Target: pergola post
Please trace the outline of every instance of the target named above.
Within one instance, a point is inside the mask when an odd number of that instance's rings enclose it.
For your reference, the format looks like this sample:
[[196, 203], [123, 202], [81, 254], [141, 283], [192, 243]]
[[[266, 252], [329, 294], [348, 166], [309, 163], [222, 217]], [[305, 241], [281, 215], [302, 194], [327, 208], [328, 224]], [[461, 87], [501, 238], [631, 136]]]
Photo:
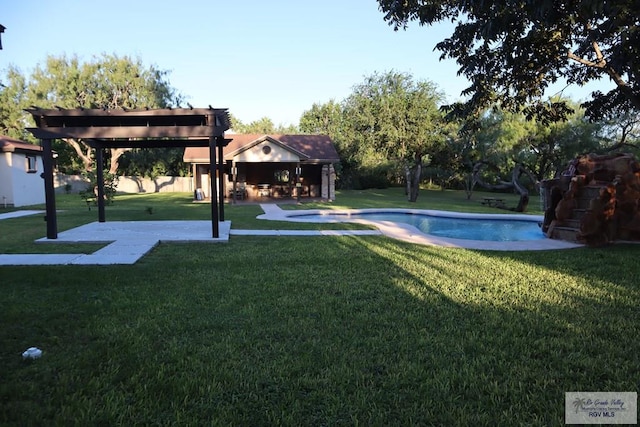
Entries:
[[216, 167], [217, 163], [216, 158], [216, 146], [217, 138], [211, 134], [209, 141], [210, 167], [210, 197], [211, 205], [212, 227], [212, 238], [219, 238], [219, 217], [217, 196], [216, 175]]
[[217, 177], [218, 175], [219, 195], [219, 218], [221, 222], [225, 222], [224, 207], [225, 186], [224, 177], [224, 157], [223, 155], [224, 137], [219, 135], [216, 139], [216, 143], [218, 151], [218, 164], [217, 168], [218, 170]]
[[96, 168], [97, 190], [98, 221], [102, 223], [106, 221], [105, 216], [105, 198], [104, 183], [103, 160], [103, 148], [96, 148]]
[[42, 139], [41, 143], [43, 150], [43, 172], [42, 177], [44, 180], [45, 191], [46, 213], [45, 219], [46, 221], [46, 234], [48, 239], [57, 239], [57, 220], [55, 196], [53, 173], [54, 166], [53, 163], [52, 139]]

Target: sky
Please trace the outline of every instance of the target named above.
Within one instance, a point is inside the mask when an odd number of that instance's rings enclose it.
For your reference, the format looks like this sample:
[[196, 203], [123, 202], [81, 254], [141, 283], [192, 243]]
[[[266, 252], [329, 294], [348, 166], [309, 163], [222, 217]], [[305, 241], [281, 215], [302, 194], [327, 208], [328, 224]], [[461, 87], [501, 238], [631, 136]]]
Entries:
[[[436, 84], [449, 102], [462, 99], [459, 93], [470, 84], [464, 77], [457, 76], [458, 65], [451, 59], [439, 61], [440, 52], [434, 51], [435, 44], [450, 35], [453, 27], [450, 23], [421, 28], [416, 22], [408, 30], [395, 32], [384, 20], [376, 0], [173, 0], [0, 0], [0, 23], [5, 27], [0, 54], [0, 71], [12, 64], [28, 75], [36, 65], [42, 65], [48, 56], [76, 55], [85, 62], [103, 54], [140, 58], [144, 66], [168, 71], [168, 82], [195, 107], [228, 108], [232, 115], [246, 124], [267, 116], [277, 125], [297, 125], [302, 114], [315, 103], [340, 102], [350, 95], [354, 86], [363, 82], [366, 76], [389, 71], [408, 72], [416, 80], [428, 80]], [[594, 88], [608, 90], [610, 85], [600, 83], [598, 87], [569, 87], [562, 93], [576, 100], [584, 100]], [[552, 91], [561, 90], [565, 85], [556, 85]]]

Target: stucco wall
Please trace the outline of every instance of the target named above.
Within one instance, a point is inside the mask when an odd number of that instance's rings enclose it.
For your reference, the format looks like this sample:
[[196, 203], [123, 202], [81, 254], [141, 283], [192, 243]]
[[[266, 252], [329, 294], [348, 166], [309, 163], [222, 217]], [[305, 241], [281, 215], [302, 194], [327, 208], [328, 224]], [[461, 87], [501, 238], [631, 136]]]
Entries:
[[0, 152], [0, 202], [4, 205], [13, 205], [12, 173], [11, 170], [11, 157], [12, 153], [6, 152]]
[[34, 156], [36, 160], [36, 165], [35, 170], [31, 172], [27, 171], [27, 162], [25, 154], [16, 152], [3, 153], [0, 162], [0, 204], [17, 207], [41, 204], [45, 203], [44, 186], [44, 182], [40, 175], [43, 170], [42, 156]]

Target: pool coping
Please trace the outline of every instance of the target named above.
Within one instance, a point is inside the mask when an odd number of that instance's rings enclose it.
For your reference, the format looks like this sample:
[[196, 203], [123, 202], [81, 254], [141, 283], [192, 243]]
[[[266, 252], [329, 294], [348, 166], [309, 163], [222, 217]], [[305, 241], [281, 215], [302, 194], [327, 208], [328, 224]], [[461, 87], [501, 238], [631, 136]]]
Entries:
[[[371, 225], [375, 227], [384, 235], [391, 238], [418, 244], [457, 248], [503, 251], [548, 250], [568, 249], [581, 247], [585, 245], [565, 241], [546, 238], [544, 239], [521, 241], [487, 241], [451, 238], [441, 237], [427, 234], [412, 225], [397, 223], [390, 221], [357, 219], [348, 221], [349, 222]], [[261, 205], [265, 213], [257, 217], [258, 219], [279, 221], [300, 222], [319, 222], [315, 220], [306, 220], [302, 217], [306, 215], [337, 214], [382, 213], [407, 213], [454, 218], [475, 219], [500, 219], [523, 220], [534, 222], [542, 222], [543, 216], [539, 215], [517, 214], [493, 214], [467, 213], [422, 209], [398, 208], [333, 209], [285, 210], [276, 205]], [[337, 223], [346, 221], [327, 219], [327, 223]]]

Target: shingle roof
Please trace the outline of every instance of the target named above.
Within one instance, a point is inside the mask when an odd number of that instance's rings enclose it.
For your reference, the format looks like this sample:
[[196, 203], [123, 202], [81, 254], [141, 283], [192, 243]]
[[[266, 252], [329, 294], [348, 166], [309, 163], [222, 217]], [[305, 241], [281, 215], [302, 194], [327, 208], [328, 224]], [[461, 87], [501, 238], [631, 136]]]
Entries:
[[0, 152], [12, 152], [16, 151], [29, 152], [33, 152], [42, 153], [42, 147], [32, 144], [21, 141], [4, 135], [0, 135]]
[[[230, 156], [234, 153], [240, 152], [245, 147], [253, 145], [256, 141], [260, 141], [269, 138], [277, 141], [284, 147], [303, 154], [309, 158], [304, 161], [313, 162], [323, 161], [330, 162], [339, 162], [339, 157], [332, 140], [328, 136], [322, 135], [264, 134], [225, 134], [225, 138], [232, 140], [229, 143], [223, 150], [224, 156], [230, 160]], [[209, 151], [208, 147], [186, 147], [184, 155], [184, 161], [189, 162], [209, 162]]]

